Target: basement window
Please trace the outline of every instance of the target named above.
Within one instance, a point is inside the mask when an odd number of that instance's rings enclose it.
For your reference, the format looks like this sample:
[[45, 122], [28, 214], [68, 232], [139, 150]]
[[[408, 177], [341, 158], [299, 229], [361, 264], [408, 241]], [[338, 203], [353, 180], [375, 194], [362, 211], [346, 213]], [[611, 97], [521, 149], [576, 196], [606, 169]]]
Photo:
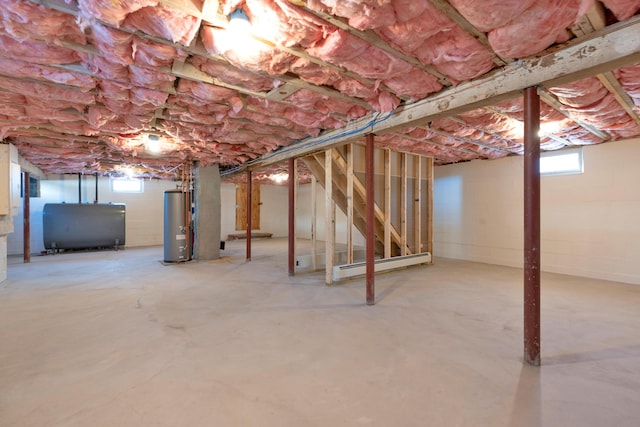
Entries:
[[142, 193], [144, 190], [143, 181], [142, 179], [126, 178], [112, 178], [111, 181], [111, 191], [117, 193]]
[[556, 152], [550, 152], [542, 153], [540, 159], [540, 175], [556, 175], [579, 174], [583, 173], [583, 163], [582, 148], [575, 148], [577, 149], [564, 150]]

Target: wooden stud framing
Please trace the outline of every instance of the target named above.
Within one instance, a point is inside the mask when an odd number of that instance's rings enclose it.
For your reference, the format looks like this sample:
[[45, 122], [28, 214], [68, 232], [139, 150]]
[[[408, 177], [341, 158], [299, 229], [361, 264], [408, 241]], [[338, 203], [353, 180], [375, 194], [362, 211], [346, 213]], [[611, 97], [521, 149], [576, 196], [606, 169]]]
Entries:
[[422, 203], [421, 199], [422, 187], [422, 156], [414, 156], [414, 187], [413, 191], [414, 211], [414, 253], [422, 253]]
[[313, 271], [317, 271], [317, 181], [315, 177], [313, 177], [311, 183], [311, 249], [312, 267]]
[[384, 153], [384, 258], [391, 258], [391, 151], [385, 148]]
[[400, 226], [401, 248], [401, 255], [403, 256], [407, 255], [407, 159], [408, 155], [405, 153], [400, 153], [400, 163], [401, 185], [400, 194], [401, 198], [400, 203]]
[[333, 199], [333, 177], [332, 166], [333, 162], [332, 149], [328, 149], [325, 153], [325, 283], [330, 286], [333, 282], [333, 271], [335, 248], [335, 203]]
[[426, 206], [426, 214], [427, 220], [426, 225], [427, 229], [426, 246], [425, 250], [431, 254], [433, 260], [433, 196], [434, 174], [434, 163], [432, 158], [426, 158], [425, 178], [427, 187]]
[[296, 269], [296, 249], [295, 242], [296, 238], [295, 229], [295, 219], [296, 197], [297, 171], [297, 159], [291, 158], [288, 162], [289, 169], [288, 186], [288, 256], [288, 271], [290, 276], [295, 275]]
[[346, 173], [347, 183], [347, 257], [347, 263], [350, 264], [354, 262], [353, 251], [353, 216], [354, 212], [353, 187], [353, 178], [354, 174], [353, 169], [353, 144], [346, 144], [347, 169]]

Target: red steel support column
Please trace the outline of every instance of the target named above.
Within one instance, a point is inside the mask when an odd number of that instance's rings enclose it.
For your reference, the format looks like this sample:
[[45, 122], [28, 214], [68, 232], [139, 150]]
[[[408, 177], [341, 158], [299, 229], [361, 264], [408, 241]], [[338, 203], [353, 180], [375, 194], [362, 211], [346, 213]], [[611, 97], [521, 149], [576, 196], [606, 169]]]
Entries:
[[30, 263], [30, 254], [31, 250], [30, 241], [30, 172], [24, 172], [23, 199], [23, 257], [24, 263]]
[[374, 267], [375, 245], [374, 222], [374, 208], [375, 204], [374, 195], [374, 137], [371, 133], [366, 135], [365, 158], [365, 175], [366, 197], [366, 301], [369, 306], [375, 304], [375, 295], [374, 282], [375, 276]]
[[295, 276], [295, 199], [296, 174], [295, 165], [295, 159], [290, 158], [288, 162], [289, 173], [288, 186], [288, 200], [289, 204], [288, 221], [288, 266], [289, 276]]
[[249, 261], [251, 260], [251, 238], [252, 216], [252, 172], [247, 170], [247, 195], [246, 206], [247, 216], [246, 239], [246, 260]]
[[540, 101], [537, 87], [530, 87], [525, 89], [524, 96], [524, 233], [524, 361], [530, 365], [539, 366], [540, 362], [540, 173], [539, 169], [540, 151], [539, 129], [540, 119]]

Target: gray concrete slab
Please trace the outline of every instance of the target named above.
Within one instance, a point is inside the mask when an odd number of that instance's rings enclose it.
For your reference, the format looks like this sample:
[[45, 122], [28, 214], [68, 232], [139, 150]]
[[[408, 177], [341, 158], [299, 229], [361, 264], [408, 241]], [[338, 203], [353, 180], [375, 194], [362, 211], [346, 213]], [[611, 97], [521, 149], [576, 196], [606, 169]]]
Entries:
[[288, 277], [286, 263], [286, 239], [255, 240], [253, 262], [244, 262], [244, 242], [228, 242], [220, 260], [163, 266], [161, 247], [34, 257], [28, 266], [10, 258], [7, 281], [0, 286], [0, 426], [563, 426], [602, 426], [637, 427], [640, 423], [640, 286], [550, 274], [543, 274], [542, 315], [542, 368], [522, 366], [522, 273], [517, 269], [437, 258], [434, 266], [413, 268], [376, 277], [378, 305], [365, 306], [363, 279], [326, 287], [323, 272]]

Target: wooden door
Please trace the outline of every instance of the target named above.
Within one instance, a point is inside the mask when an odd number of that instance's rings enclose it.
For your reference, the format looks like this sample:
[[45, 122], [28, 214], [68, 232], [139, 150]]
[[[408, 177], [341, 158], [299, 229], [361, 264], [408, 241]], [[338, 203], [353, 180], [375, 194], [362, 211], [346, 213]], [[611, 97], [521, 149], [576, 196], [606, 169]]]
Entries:
[[[236, 185], [236, 231], [242, 231], [246, 230], [247, 220], [247, 184], [241, 183]], [[251, 203], [252, 219], [251, 226], [252, 230], [260, 230], [260, 185], [255, 183], [252, 186], [252, 205]]]

